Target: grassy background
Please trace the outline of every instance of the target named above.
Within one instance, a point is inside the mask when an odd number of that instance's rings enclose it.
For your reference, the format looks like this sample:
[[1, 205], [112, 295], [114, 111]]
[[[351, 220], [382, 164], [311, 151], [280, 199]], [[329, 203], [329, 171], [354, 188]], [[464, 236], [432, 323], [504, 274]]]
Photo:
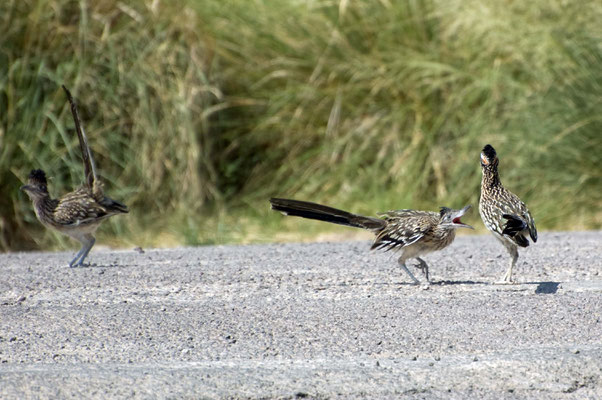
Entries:
[[[36, 221], [28, 198], [17, 190], [33, 167], [47, 171], [51, 194], [59, 196], [82, 182], [83, 173], [73, 124], [61, 84], [67, 85], [75, 95], [107, 194], [130, 205], [131, 215], [111, 219], [99, 230], [99, 243], [121, 246], [160, 246], [314, 238], [319, 232], [346, 232], [344, 228], [286, 219], [268, 209], [267, 197], [286, 196], [316, 201], [366, 214], [398, 208], [436, 209], [440, 205], [455, 207], [478, 203], [480, 177], [479, 154], [483, 144], [492, 143], [500, 155], [502, 181], [529, 205], [540, 230], [601, 229], [602, 221], [602, 2], [539, 0], [527, 1], [433, 0], [377, 1], [279, 0], [167, 1], [7, 0], [0, 3], [0, 193], [0, 250], [77, 247], [70, 239], [47, 231]], [[484, 230], [475, 208], [467, 221]]]

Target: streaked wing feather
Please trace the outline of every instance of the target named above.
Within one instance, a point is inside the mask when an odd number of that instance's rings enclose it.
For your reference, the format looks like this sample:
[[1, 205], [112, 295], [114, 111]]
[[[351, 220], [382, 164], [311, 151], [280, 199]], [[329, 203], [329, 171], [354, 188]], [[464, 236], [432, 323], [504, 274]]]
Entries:
[[91, 195], [86, 187], [81, 188], [60, 198], [54, 212], [56, 222], [64, 226], [77, 225], [94, 222], [94, 221], [112, 215], [106, 209], [96, 202], [96, 201]]
[[381, 230], [375, 239], [372, 249], [390, 250], [395, 249], [399, 249], [413, 244], [421, 240], [428, 231], [438, 220], [438, 214], [432, 212], [412, 210], [403, 210], [390, 211], [381, 215], [387, 222], [387, 226]]

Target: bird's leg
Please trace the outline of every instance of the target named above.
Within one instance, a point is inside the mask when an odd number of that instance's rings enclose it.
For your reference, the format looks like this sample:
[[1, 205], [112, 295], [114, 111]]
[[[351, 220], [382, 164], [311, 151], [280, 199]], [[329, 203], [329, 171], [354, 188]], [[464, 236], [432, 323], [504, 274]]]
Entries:
[[82, 242], [82, 246], [78, 252], [76, 254], [74, 258], [70, 261], [69, 266], [70, 267], [74, 267], [76, 266], [76, 262], [84, 252], [86, 248], [86, 244]]
[[398, 262], [401, 267], [409, 276], [412, 280], [414, 285], [418, 285], [420, 283], [405, 265], [405, 260], [403, 256], [401, 256], [398, 260]]
[[83, 265], [83, 262], [86, 257], [95, 243], [95, 238], [90, 235], [91, 236], [87, 237], [87, 243], [86, 249], [82, 255], [77, 265], [79, 266]]
[[82, 243], [82, 247], [71, 262], [69, 264], [70, 267], [82, 266], [84, 260], [95, 243], [95, 238], [91, 234], [87, 234], [82, 237], [76, 237]]
[[428, 265], [424, 260], [419, 257], [416, 257], [416, 261], [417, 259], [419, 263], [420, 264], [415, 267], [418, 268], [423, 272], [423, 273], [427, 282], [430, 282], [429, 275], [429, 269]]
[[505, 246], [509, 253], [511, 257], [510, 264], [507, 270], [500, 283], [505, 284], [509, 284], [516, 283], [512, 277], [513, 268], [515, 267], [518, 257], [518, 249], [516, 245], [512, 244], [506, 244]]

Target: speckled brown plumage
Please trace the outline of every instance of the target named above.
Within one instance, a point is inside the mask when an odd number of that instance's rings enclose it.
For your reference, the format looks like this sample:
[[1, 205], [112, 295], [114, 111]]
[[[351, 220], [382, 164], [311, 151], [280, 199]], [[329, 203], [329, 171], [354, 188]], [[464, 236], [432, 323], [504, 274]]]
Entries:
[[81, 148], [85, 172], [85, 184], [79, 188], [57, 199], [52, 199], [48, 191], [46, 176], [43, 170], [33, 170], [29, 175], [27, 184], [20, 188], [28, 194], [32, 201], [37, 218], [43, 225], [67, 235], [81, 242], [83, 246], [70, 263], [70, 267], [82, 265], [85, 258], [95, 242], [94, 233], [100, 224], [107, 218], [117, 214], [128, 212], [127, 206], [104, 195], [103, 185], [97, 178], [93, 160], [82, 125], [80, 121], [76, 106], [69, 91], [63, 86], [69, 100]]
[[513, 283], [512, 272], [518, 258], [518, 246], [526, 248], [529, 244], [528, 236], [533, 242], [537, 242], [537, 233], [534, 220], [526, 206], [516, 195], [504, 188], [500, 180], [498, 169], [499, 161], [495, 149], [490, 145], [486, 145], [483, 149], [481, 155], [482, 176], [481, 193], [479, 204], [479, 212], [485, 225], [504, 246], [511, 256], [510, 266], [502, 279], [503, 283]]
[[[377, 234], [371, 249], [396, 250], [413, 245], [418, 249], [424, 249], [425, 252], [441, 250], [453, 242], [455, 235], [455, 229], [451, 229], [447, 226], [440, 224], [446, 215], [457, 210], [442, 208], [440, 213], [425, 211], [410, 210], [406, 209], [386, 212], [378, 215], [387, 223]], [[413, 250], [418, 253], [423, 254], [423, 250]]]
[[430, 252], [440, 250], [452, 243], [455, 237], [455, 229], [459, 227], [473, 228], [464, 224], [459, 219], [471, 206], [467, 206], [460, 210], [453, 210], [442, 206], [440, 213], [426, 211], [404, 210], [391, 211], [378, 215], [382, 218], [367, 217], [353, 214], [348, 212], [314, 203], [287, 199], [271, 198], [270, 202], [273, 209], [288, 215], [323, 221], [371, 230], [376, 236], [371, 249], [401, 251], [398, 263], [416, 284], [420, 283], [407, 268], [406, 261], [411, 258], [416, 258], [419, 262], [419, 267], [424, 272], [427, 283], [429, 280], [428, 265], [419, 257]]

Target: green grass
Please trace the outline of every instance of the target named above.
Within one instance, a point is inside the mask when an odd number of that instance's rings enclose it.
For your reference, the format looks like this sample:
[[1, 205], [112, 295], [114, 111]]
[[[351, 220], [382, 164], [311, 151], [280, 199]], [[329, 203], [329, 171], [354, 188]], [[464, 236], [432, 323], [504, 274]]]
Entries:
[[[288, 221], [268, 209], [267, 197], [286, 196], [319, 201], [360, 213], [399, 208], [435, 209], [441, 205], [456, 207], [478, 203], [480, 176], [479, 151], [486, 142], [495, 146], [500, 157], [502, 181], [528, 204], [541, 230], [600, 229], [602, 225], [602, 68], [602, 3], [594, 1], [570, 2], [561, 1], [501, 2], [424, 0], [348, 2], [344, 1], [244, 0], [169, 2], [145, 2], [41, 0], [8, 0], [0, 4], [0, 191], [0, 246], [1, 250], [72, 245], [70, 240], [41, 229], [26, 197], [17, 190], [32, 168], [43, 168], [51, 178], [51, 193], [58, 195], [81, 183], [82, 169], [70, 114], [60, 84], [66, 84], [76, 96], [96, 161], [110, 196], [127, 202], [132, 210], [130, 216], [113, 218], [101, 228], [99, 242], [125, 246], [270, 241], [292, 232], [308, 239], [333, 226]], [[468, 222], [481, 226], [475, 209]]]

